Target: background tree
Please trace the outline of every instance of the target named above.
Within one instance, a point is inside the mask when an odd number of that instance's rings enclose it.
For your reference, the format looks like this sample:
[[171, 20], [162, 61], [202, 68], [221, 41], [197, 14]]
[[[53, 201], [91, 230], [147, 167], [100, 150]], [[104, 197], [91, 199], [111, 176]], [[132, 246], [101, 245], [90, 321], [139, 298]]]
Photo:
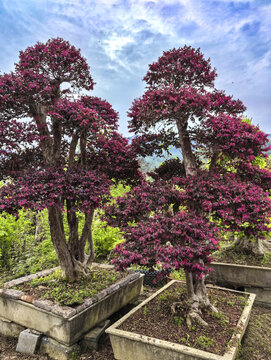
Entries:
[[[92, 90], [94, 84], [86, 61], [77, 49], [61, 38], [48, 40], [45, 44], [39, 43], [20, 52], [19, 61], [15, 66], [14, 72], [0, 76], [0, 132], [1, 154], [0, 162], [1, 178], [5, 182], [0, 191], [0, 208], [8, 212], [13, 212], [22, 207], [40, 210], [47, 208], [52, 241], [58, 257], [60, 265], [67, 280], [72, 281], [86, 272], [94, 257], [91, 227], [94, 211], [108, 195], [113, 181], [127, 181], [138, 176], [138, 166], [134, 156], [134, 152], [128, 144], [127, 140], [117, 133], [117, 124], [118, 116], [109, 103], [96, 97], [86, 96], [79, 96], [78, 92], [82, 90]], [[85, 220], [82, 232], [78, 234], [78, 213], [79, 209], [84, 214]], [[69, 237], [65, 238], [63, 220], [64, 212], [67, 217], [69, 228]], [[89, 254], [85, 255], [85, 245], [89, 242]]]
[[[216, 310], [209, 301], [206, 291], [204, 280], [211, 261], [210, 254], [217, 246], [221, 230], [242, 232], [244, 238], [257, 239], [267, 231], [271, 207], [266, 189], [263, 185], [271, 174], [252, 164], [256, 156], [264, 156], [267, 136], [256, 127], [243, 121], [239, 115], [246, 109], [240, 100], [236, 100], [214, 87], [215, 69], [211, 69], [210, 60], [205, 60], [200, 50], [185, 46], [185, 47], [164, 52], [157, 62], [152, 63], [144, 79], [147, 84], [146, 91], [142, 97], [134, 101], [129, 113], [130, 119], [130, 129], [138, 135], [132, 143], [144, 154], [167, 149], [178, 142], [182, 154], [183, 164], [173, 159], [151, 174], [155, 181], [149, 184], [145, 183], [106, 210], [112, 224], [117, 223], [126, 231], [126, 242], [115, 249], [118, 257], [115, 261], [122, 268], [134, 263], [144, 264], [159, 261], [165, 270], [170, 267], [185, 269], [189, 309], [187, 319], [189, 326], [195, 319], [206, 325], [202, 318], [202, 309]], [[256, 175], [246, 179], [241, 169], [241, 164], [246, 171], [252, 168]], [[224, 161], [230, 161], [231, 166], [220, 165]]]

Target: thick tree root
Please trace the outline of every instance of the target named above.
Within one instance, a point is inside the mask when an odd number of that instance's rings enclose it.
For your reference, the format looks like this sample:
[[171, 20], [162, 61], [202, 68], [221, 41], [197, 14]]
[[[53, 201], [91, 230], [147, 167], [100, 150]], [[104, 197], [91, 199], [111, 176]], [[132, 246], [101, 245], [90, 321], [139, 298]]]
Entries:
[[227, 250], [231, 250], [235, 248], [240, 250], [241, 252], [257, 256], [262, 256], [262, 257], [267, 253], [271, 253], [271, 238], [262, 240], [258, 239], [256, 239], [253, 241], [249, 239], [243, 238], [240, 239], [238, 238], [234, 240], [233, 244], [230, 245], [225, 247], [223, 251], [227, 252]]
[[[203, 308], [208, 311], [217, 313], [218, 311], [215, 306], [211, 304], [208, 299], [204, 304], [205, 305], [200, 305], [199, 301], [196, 301], [191, 304], [189, 301], [186, 301], [185, 304], [187, 311], [185, 318], [186, 318], [186, 323], [189, 329], [191, 329], [195, 323], [203, 326], [208, 326], [207, 322], [203, 320], [202, 316], [202, 312], [199, 308]], [[183, 307], [183, 302], [174, 302], [171, 306], [171, 312], [172, 314], [176, 314], [178, 309]]]
[[189, 329], [191, 329], [195, 323], [204, 326], [208, 326], [208, 323], [203, 320], [200, 314], [196, 311], [191, 311], [187, 314], [186, 319], [186, 323]]

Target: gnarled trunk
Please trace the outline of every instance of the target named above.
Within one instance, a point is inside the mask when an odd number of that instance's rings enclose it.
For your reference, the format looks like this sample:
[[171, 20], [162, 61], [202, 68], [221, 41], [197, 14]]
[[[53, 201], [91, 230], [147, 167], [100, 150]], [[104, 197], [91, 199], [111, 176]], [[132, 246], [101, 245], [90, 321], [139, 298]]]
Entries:
[[[260, 240], [259, 238], [251, 239], [247, 238], [249, 237], [241, 236], [243, 237], [239, 237], [234, 240], [234, 247], [240, 250], [241, 252], [258, 256], [264, 256], [266, 253], [271, 252], [271, 239]], [[228, 247], [232, 249], [232, 246]]]
[[63, 272], [64, 277], [71, 282], [76, 281], [77, 275], [74, 269], [74, 265], [72, 257], [67, 245], [65, 236], [64, 231], [63, 223], [63, 219], [61, 211], [56, 207], [48, 207], [48, 216], [50, 229], [51, 239], [55, 249], [59, 262], [59, 264]]
[[[189, 272], [186, 272], [186, 283], [188, 299], [188, 311], [186, 319], [188, 327], [191, 328], [194, 322], [199, 323], [203, 325], [208, 325], [202, 318], [202, 310], [204, 309], [212, 311], [217, 313], [217, 309], [210, 303], [207, 293], [205, 282], [205, 275], [200, 279]], [[196, 164], [192, 149], [192, 145], [187, 128], [188, 124], [188, 119], [183, 119], [181, 120], [176, 120], [182, 153], [186, 176], [196, 174]], [[173, 313], [174, 311], [174, 305], [173, 307]]]
[[[200, 278], [193, 276], [193, 274], [189, 272], [185, 272], [186, 278], [187, 296], [188, 298], [187, 303], [188, 309], [186, 317], [186, 322], [189, 329], [191, 329], [194, 323], [198, 323], [204, 326], [209, 325], [202, 319], [202, 310], [208, 310], [213, 312], [217, 312], [217, 309], [210, 303], [205, 283], [205, 275]], [[174, 306], [173, 311], [174, 313]]]
[[[85, 214], [85, 223], [80, 238], [78, 232], [78, 221], [76, 213], [67, 211], [67, 216], [69, 227], [69, 238], [68, 243], [66, 240], [63, 223], [63, 216], [60, 210], [56, 207], [48, 207], [48, 215], [52, 242], [56, 251], [60, 266], [62, 270], [63, 274], [67, 281], [72, 282], [84, 275], [86, 275], [95, 255], [92, 239], [91, 229], [94, 210]], [[90, 250], [89, 255], [85, 255], [85, 247], [88, 240]]]

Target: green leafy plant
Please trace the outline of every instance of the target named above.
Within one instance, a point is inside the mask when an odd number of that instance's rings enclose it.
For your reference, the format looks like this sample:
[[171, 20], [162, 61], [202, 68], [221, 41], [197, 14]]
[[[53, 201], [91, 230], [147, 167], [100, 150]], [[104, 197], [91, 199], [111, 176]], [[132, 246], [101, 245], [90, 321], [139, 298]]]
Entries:
[[174, 316], [173, 320], [174, 324], [178, 326], [182, 326], [184, 324], [185, 320], [183, 317], [175, 316]]
[[200, 335], [202, 336], [197, 337], [195, 341], [195, 344], [200, 347], [204, 349], [208, 349], [210, 347], [214, 345], [214, 341], [213, 339], [208, 337], [204, 335]]
[[108, 226], [106, 222], [102, 221], [97, 217], [94, 221], [93, 224], [93, 238], [96, 257], [105, 257], [109, 255], [111, 251], [115, 248], [115, 246], [123, 241], [122, 235], [121, 231], [117, 228], [115, 228]]
[[24, 253], [27, 249], [29, 244], [33, 242], [35, 232], [34, 221], [34, 213], [30, 211], [20, 210], [17, 217], [10, 214], [4, 213], [0, 214], [0, 267], [9, 270], [22, 258]]

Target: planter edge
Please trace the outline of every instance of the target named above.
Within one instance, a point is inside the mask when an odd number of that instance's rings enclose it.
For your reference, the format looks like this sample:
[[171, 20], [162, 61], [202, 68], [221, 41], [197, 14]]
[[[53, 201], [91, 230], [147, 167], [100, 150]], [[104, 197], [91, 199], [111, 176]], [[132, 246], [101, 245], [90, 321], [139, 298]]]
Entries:
[[[233, 335], [229, 343], [230, 345], [223, 356], [201, 350], [170, 342], [122, 330], [117, 328], [130, 317], [134, 313], [143, 306], [169, 287], [176, 282], [181, 282], [183, 281], [173, 280], [160, 289], [133, 309], [123, 317], [112, 325], [105, 332], [110, 335], [110, 338], [119, 337], [125, 338], [129, 340], [156, 346], [156, 347], [181, 352], [189, 356], [197, 355], [199, 359], [206, 360], [234, 360], [238, 350], [238, 346], [234, 346], [235, 342], [237, 345], [241, 340], [249, 320], [251, 309], [256, 296], [255, 294], [248, 294], [248, 304], [244, 308], [236, 327], [236, 331]], [[239, 291], [213, 286], [208, 286], [206, 287], [230, 291], [236, 293], [244, 293]]]

